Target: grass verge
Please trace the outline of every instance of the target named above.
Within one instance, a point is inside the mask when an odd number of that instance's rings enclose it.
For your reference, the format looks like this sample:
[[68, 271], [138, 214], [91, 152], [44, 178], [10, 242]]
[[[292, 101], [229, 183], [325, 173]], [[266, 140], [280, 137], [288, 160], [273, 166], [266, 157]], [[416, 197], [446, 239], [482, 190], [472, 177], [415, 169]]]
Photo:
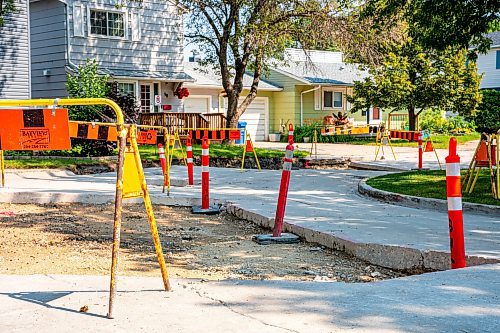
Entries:
[[5, 164], [6, 168], [15, 169], [58, 169], [56, 168], [65, 169], [74, 169], [78, 165], [99, 165], [104, 163], [97, 160], [84, 159], [60, 158], [42, 159], [34, 158], [32, 159], [25, 159], [5, 160]]
[[[421, 197], [441, 199], [446, 200], [446, 180], [445, 171], [437, 170], [428, 170], [424, 171], [417, 171], [391, 174], [375, 177], [368, 180], [367, 184], [377, 189], [397, 193]], [[500, 200], [495, 200], [491, 194], [491, 188], [490, 184], [489, 171], [483, 170], [480, 175], [475, 186], [473, 194], [463, 193], [463, 201], [482, 204], [495, 205], [500, 206]], [[465, 174], [467, 170], [462, 170], [462, 178]]]
[[[216, 157], [225, 158], [241, 158], [243, 153], [244, 146], [234, 146], [218, 144], [210, 144], [210, 157], [212, 158]], [[153, 160], [153, 161], [159, 159], [157, 148], [154, 146], [148, 145], [146, 146], [140, 146], [139, 149], [142, 159]], [[268, 149], [255, 148], [258, 158], [284, 157], [285, 151], [281, 151]], [[193, 156], [201, 156], [201, 145], [193, 145]], [[294, 151], [294, 157], [302, 158], [308, 156], [310, 153], [303, 151]], [[179, 149], [174, 152], [174, 158], [181, 158], [181, 153]], [[247, 155], [253, 156], [253, 153], [247, 153]]]
[[[5, 161], [6, 168], [13, 169], [65, 169], [74, 169], [79, 165], [104, 165], [108, 163], [89, 159], [61, 158], [48, 158], [44, 156], [44, 158], [28, 158], [10, 159]], [[244, 146], [240, 146], [218, 145], [214, 144], [210, 146], [210, 157], [241, 158]], [[148, 145], [143, 146], [139, 146], [140, 155], [143, 160], [159, 161], [159, 156], [156, 146]], [[284, 157], [285, 152], [283, 151], [256, 148], [258, 158]], [[193, 156], [201, 156], [201, 145], [195, 145], [193, 148]], [[294, 151], [294, 157], [305, 157], [309, 155], [306, 151]], [[181, 158], [181, 152], [177, 149], [174, 153], [174, 158]], [[253, 156], [253, 153], [247, 153], [248, 156]]]
[[[444, 134], [435, 134], [431, 136], [435, 148], [440, 149], [448, 149], [449, 139], [453, 136]], [[351, 139], [344, 142], [357, 145], [376, 145], [375, 138], [358, 138], [352, 137], [352, 141]], [[459, 136], [454, 136], [457, 139], [458, 144], [463, 144], [467, 142], [475, 140], [479, 140], [481, 134], [477, 133], [468, 134]], [[391, 144], [396, 147], [418, 147], [418, 142], [410, 142], [407, 140], [392, 139]]]

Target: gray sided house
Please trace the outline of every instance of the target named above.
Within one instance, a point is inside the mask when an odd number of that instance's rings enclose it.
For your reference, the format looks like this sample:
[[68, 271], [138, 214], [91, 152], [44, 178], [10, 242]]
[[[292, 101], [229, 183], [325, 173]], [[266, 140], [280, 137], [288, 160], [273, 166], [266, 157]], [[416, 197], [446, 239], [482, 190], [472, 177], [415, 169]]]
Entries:
[[29, 31], [29, 21], [28, 0], [15, 0], [16, 11], [4, 17], [4, 25], [0, 27], [0, 99], [28, 99], [30, 96], [30, 92]]
[[[134, 94], [140, 102], [142, 112], [160, 112], [163, 105], [168, 105], [168, 109], [175, 111], [183, 107], [173, 93], [182, 82], [191, 81], [190, 77], [184, 73], [183, 60], [183, 17], [184, 9], [169, 1], [157, 0], [130, 1], [120, 2], [109, 0], [30, 0], [32, 92], [33, 98], [67, 96], [66, 85], [66, 73], [75, 71], [89, 59], [95, 59], [102, 74], [110, 74], [111, 80], [119, 82], [120, 89], [124, 92]], [[115, 6], [122, 2], [125, 6]]]

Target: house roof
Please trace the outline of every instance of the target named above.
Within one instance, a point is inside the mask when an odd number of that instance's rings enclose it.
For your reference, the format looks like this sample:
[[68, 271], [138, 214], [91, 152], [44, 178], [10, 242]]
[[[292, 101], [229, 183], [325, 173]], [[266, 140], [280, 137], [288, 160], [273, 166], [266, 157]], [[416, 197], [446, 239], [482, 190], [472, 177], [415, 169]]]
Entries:
[[497, 31], [490, 33], [485, 36], [489, 38], [493, 41], [492, 42], [491, 47], [496, 47], [500, 46], [500, 31]]
[[272, 69], [282, 74], [287, 75], [301, 82], [312, 85], [353, 85], [355, 81], [359, 81], [369, 76], [368, 71], [360, 70], [356, 64], [336, 63], [327, 63], [304, 61], [289, 61], [288, 63], [276, 65]]
[[[194, 78], [194, 82], [187, 84], [188, 87], [211, 88], [218, 89], [223, 89], [222, 83], [222, 79], [219, 73], [209, 66], [203, 66], [196, 62], [185, 62], [184, 64], [185, 72], [190, 76]], [[281, 91], [282, 87], [273, 84], [265, 80], [261, 79], [259, 83], [258, 89], [262, 91]], [[252, 84], [253, 78], [250, 74], [245, 74], [243, 80], [243, 87], [248, 90]]]
[[[99, 74], [104, 75], [108, 75], [113, 78], [120, 79], [152, 79], [160, 81], [169, 82], [192, 82], [195, 80], [193, 78], [184, 72], [151, 71], [139, 70], [133, 70], [114, 68], [108, 68], [100, 67], [98, 70]], [[68, 69], [73, 72], [76, 72], [77, 69], [72, 65], [67, 65]]]

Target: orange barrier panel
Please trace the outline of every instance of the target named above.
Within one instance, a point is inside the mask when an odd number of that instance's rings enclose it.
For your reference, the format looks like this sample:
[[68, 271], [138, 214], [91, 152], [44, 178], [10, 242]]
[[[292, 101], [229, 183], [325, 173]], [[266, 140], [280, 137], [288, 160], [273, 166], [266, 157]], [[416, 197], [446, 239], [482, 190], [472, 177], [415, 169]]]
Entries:
[[68, 113], [67, 109], [17, 109], [12, 110], [2, 110], [0, 113], [0, 124], [7, 125], [0, 127], [0, 149], [5, 150], [66, 150], [71, 148], [69, 136]]
[[137, 143], [140, 144], [147, 144], [156, 145], [157, 139], [157, 131], [155, 130], [149, 130], [145, 131], [138, 131], [137, 134]]

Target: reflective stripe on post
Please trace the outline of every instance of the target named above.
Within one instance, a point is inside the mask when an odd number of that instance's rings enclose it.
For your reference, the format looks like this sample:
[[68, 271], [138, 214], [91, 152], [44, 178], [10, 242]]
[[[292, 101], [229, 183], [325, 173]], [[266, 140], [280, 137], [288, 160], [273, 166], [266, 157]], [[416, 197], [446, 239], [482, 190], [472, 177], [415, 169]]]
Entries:
[[294, 137], [293, 139], [294, 134], [294, 131], [293, 124], [289, 124], [288, 142], [289, 144], [293, 144], [294, 142]]
[[464, 238], [462, 206], [462, 199], [460, 175], [460, 158], [457, 154], [457, 140], [452, 136], [449, 143], [449, 156], [446, 157], [446, 186], [448, 209], [450, 241], [451, 263], [451, 269], [466, 267], [466, 264]]
[[188, 178], [188, 185], [194, 185], [193, 168], [193, 158], [192, 147], [191, 136], [187, 138], [186, 145], [187, 164]]
[[418, 138], [418, 169], [422, 169], [423, 165], [423, 154], [422, 137], [422, 132], [420, 132], [417, 134]]
[[280, 237], [282, 232], [285, 210], [288, 190], [292, 165], [292, 161], [294, 148], [291, 142], [286, 146], [286, 152], [284, 161], [278, 201], [273, 232], [273, 237]]
[[209, 148], [208, 139], [205, 135], [202, 140], [202, 209], [209, 209]]
[[164, 183], [166, 186], [167, 182], [167, 178], [168, 176], [166, 172], [166, 160], [165, 153], [162, 143], [158, 144], [158, 149], [160, 161], [164, 178]]

